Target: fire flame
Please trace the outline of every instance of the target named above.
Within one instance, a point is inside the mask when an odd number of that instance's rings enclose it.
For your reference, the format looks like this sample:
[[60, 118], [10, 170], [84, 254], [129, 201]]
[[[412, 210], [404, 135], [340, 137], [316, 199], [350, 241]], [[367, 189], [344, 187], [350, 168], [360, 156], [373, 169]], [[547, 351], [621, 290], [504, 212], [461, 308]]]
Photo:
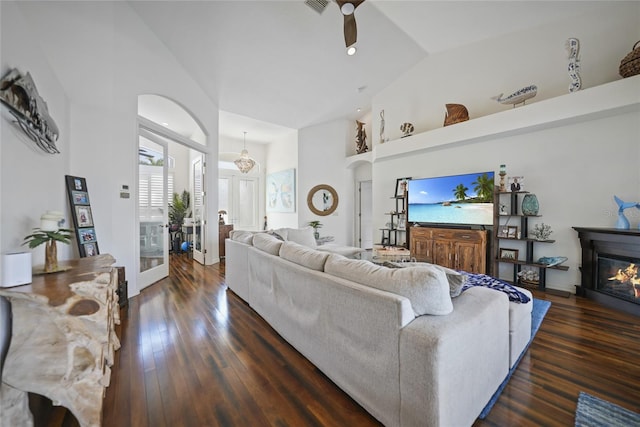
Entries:
[[618, 269], [617, 273], [613, 276], [607, 279], [610, 280], [616, 280], [624, 284], [624, 283], [629, 282], [633, 289], [634, 290], [635, 298], [640, 298], [640, 279], [638, 276], [638, 266], [632, 263], [624, 269]]

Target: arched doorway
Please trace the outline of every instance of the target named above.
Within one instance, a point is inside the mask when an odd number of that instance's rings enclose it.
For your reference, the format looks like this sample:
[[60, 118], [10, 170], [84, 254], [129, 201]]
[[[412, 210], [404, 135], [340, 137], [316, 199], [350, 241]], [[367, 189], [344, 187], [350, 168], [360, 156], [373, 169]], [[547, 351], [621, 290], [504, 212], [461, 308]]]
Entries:
[[138, 284], [141, 289], [169, 275], [168, 261], [170, 253], [191, 257], [195, 260], [204, 264], [206, 251], [204, 247], [206, 232], [205, 191], [203, 178], [206, 148], [206, 136], [199, 124], [182, 106], [165, 97], [154, 95], [139, 95], [138, 100], [138, 228]]

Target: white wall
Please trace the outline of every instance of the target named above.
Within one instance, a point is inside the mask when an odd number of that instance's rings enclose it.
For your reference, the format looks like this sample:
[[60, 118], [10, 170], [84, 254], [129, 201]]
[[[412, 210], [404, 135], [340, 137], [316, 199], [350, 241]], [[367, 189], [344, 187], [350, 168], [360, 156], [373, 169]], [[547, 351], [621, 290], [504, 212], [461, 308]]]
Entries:
[[[32, 72], [40, 91], [61, 128], [62, 155], [42, 158], [41, 154], [24, 150], [17, 137], [3, 128], [2, 209], [2, 251], [11, 250], [27, 229], [26, 220], [57, 203], [66, 209], [64, 173], [85, 177], [88, 184], [101, 253], [111, 253], [120, 265], [126, 266], [130, 295], [138, 293], [136, 277], [137, 266], [136, 239], [136, 194], [134, 189], [130, 199], [119, 199], [119, 190], [122, 184], [137, 189], [137, 95], [151, 93], [163, 95], [183, 105], [200, 122], [208, 137], [207, 155], [210, 165], [217, 165], [218, 109], [139, 19], [126, 3], [112, 2], [2, 2], [2, 70], [14, 65]], [[207, 177], [209, 192], [207, 207], [209, 224], [217, 224], [217, 166], [212, 166]], [[207, 239], [206, 246], [212, 259], [218, 260], [217, 233], [212, 232]], [[20, 170], [4, 166], [9, 162], [22, 166]], [[24, 203], [14, 204], [18, 193]], [[13, 202], [14, 208], [8, 212], [9, 202]], [[14, 184], [7, 189], [8, 177]], [[61, 260], [71, 256], [62, 252]]]
[[[355, 134], [354, 128], [355, 124], [346, 120], [340, 120], [305, 128], [299, 131], [299, 149], [298, 164], [300, 172], [298, 180], [299, 212], [299, 226], [305, 226], [309, 221], [320, 220], [324, 227], [320, 230], [321, 236], [334, 236], [336, 244], [353, 245], [354, 241], [354, 216], [355, 196], [353, 170], [345, 168], [345, 156], [352, 154], [355, 143], [351, 136]], [[312, 187], [321, 184], [327, 184], [334, 188], [338, 194], [339, 201], [337, 209], [330, 216], [317, 216], [310, 211], [306, 203], [307, 196]]]
[[298, 131], [293, 131], [278, 141], [270, 143], [267, 148], [267, 158], [265, 172], [265, 178], [262, 182], [261, 194], [266, 194], [266, 176], [270, 174], [279, 172], [290, 169], [295, 169], [296, 189], [296, 208], [294, 213], [266, 212], [266, 202], [261, 204], [264, 213], [263, 217], [267, 215], [267, 225], [268, 229], [274, 229], [286, 227], [290, 227], [294, 228], [298, 227], [300, 210], [306, 205], [306, 195], [301, 195], [299, 175], [305, 172], [300, 170], [298, 163]]
[[[11, 68], [17, 68], [23, 73], [30, 72], [34, 80], [39, 93], [48, 104], [49, 113], [54, 119], [61, 133], [56, 144], [62, 154], [51, 155], [42, 151], [13, 124], [14, 119], [10, 116], [5, 108], [1, 107], [0, 131], [1, 139], [1, 182], [0, 193], [1, 197], [0, 222], [2, 231], [0, 249], [2, 253], [21, 251], [31, 251], [27, 246], [21, 246], [24, 238], [34, 228], [40, 226], [40, 215], [47, 210], [55, 210], [64, 212], [67, 220], [65, 226], [70, 226], [71, 222], [65, 188], [64, 175], [68, 173], [70, 161], [69, 114], [69, 101], [60, 83], [53, 72], [40, 47], [28, 34], [22, 34], [28, 25], [16, 10], [15, 3], [0, 3], [1, 14], [2, 52], [0, 73], [4, 76]], [[44, 261], [44, 245], [32, 250], [33, 265], [42, 265]], [[72, 253], [71, 246], [59, 244], [58, 255], [61, 259], [70, 258]]]
[[607, 7], [568, 22], [564, 21], [494, 39], [483, 41], [446, 52], [430, 55], [404, 74], [374, 97], [372, 106], [373, 130], [379, 132], [380, 123], [379, 112], [384, 108], [386, 135], [392, 140], [401, 138], [400, 123], [413, 122], [416, 133], [442, 127], [446, 103], [461, 103], [467, 107], [471, 119], [506, 110], [512, 107], [497, 103], [490, 98], [503, 92], [506, 95], [531, 84], [539, 86], [537, 96], [526, 103], [531, 103], [568, 93], [567, 53], [565, 42], [570, 36], [580, 39], [581, 75], [584, 89], [622, 78], [618, 74], [619, 61], [629, 53], [635, 41], [640, 39], [640, 6], [638, 2], [607, 2]]
[[[534, 257], [561, 255], [569, 258], [567, 272], [548, 271], [547, 287], [572, 291], [579, 282], [580, 249], [577, 234], [571, 226], [614, 227], [617, 208], [613, 200], [614, 193], [624, 200], [640, 200], [640, 171], [637, 166], [640, 155], [640, 114], [636, 111], [616, 116], [534, 131], [521, 135], [496, 137], [481, 141], [450, 145], [386, 160], [375, 161], [373, 165], [374, 193], [374, 229], [382, 227], [387, 218], [381, 214], [393, 208], [387, 195], [393, 191], [397, 176], [427, 177], [498, 169], [500, 164], [506, 164], [508, 175], [525, 175], [526, 190], [536, 193], [540, 203], [541, 221], [551, 225], [556, 243], [550, 245], [536, 244]], [[630, 41], [640, 39], [640, 19], [637, 2], [611, 4], [597, 13], [586, 15], [582, 19], [559, 23], [431, 56], [403, 75], [374, 98], [373, 112], [385, 111], [387, 133], [393, 140], [400, 137], [399, 124], [406, 121], [413, 122], [418, 133], [442, 127], [444, 103], [465, 103], [472, 118], [509, 109], [488, 98], [501, 92], [509, 92], [533, 83], [539, 86], [538, 96], [527, 103], [567, 94], [566, 53], [563, 42], [570, 37], [577, 37], [581, 43], [583, 87], [591, 87], [618, 79], [619, 62], [630, 50]], [[635, 211], [629, 215], [633, 227], [637, 227], [640, 215]], [[374, 129], [379, 129], [379, 120], [374, 123]]]

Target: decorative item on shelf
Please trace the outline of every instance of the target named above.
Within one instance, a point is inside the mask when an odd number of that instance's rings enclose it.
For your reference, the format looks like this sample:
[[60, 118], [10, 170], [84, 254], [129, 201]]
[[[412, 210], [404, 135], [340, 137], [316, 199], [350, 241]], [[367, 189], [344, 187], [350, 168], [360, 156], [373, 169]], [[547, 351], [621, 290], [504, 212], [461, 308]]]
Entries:
[[515, 192], [524, 190], [523, 185], [524, 187], [524, 176], [512, 176], [508, 178], [508, 179], [510, 191]]
[[505, 204], [499, 204], [499, 215], [508, 215], [508, 213], [506, 209], [507, 208]]
[[557, 256], [553, 257], [540, 257], [537, 261], [537, 263], [545, 265], [548, 267], [559, 265], [564, 262], [568, 260], [568, 258], [566, 257], [560, 256]]
[[524, 195], [521, 206], [521, 211], [523, 215], [533, 216], [538, 215], [539, 209], [539, 204], [536, 194], [528, 193]]
[[320, 237], [318, 229], [322, 228], [322, 224], [320, 221], [316, 220], [313, 221], [309, 221], [308, 224], [310, 226], [314, 229], [314, 236], [317, 241]]
[[630, 229], [630, 223], [628, 219], [624, 216], [624, 210], [633, 207], [640, 209], [640, 203], [634, 202], [625, 202], [621, 200], [621, 199], [614, 195], [614, 199], [618, 206], [618, 218], [616, 224], [616, 229]]
[[548, 240], [550, 236], [553, 232], [550, 226], [544, 223], [540, 223], [535, 225], [533, 230], [532, 233], [533, 237], [537, 240], [543, 241]]
[[537, 85], [530, 85], [511, 94], [505, 98], [502, 97], [503, 93], [500, 94], [491, 98], [502, 104], [508, 105], [512, 104], [515, 109], [517, 104], [525, 104], [526, 100], [535, 97], [537, 93]]
[[402, 178], [397, 178], [396, 181], [395, 193], [394, 196], [397, 197], [404, 197], [407, 190], [408, 180], [412, 179], [410, 177], [406, 177]]
[[462, 122], [469, 120], [469, 116], [467, 108], [461, 104], [446, 104], [446, 109], [444, 122], [443, 126], [447, 126]]
[[238, 159], [234, 160], [234, 163], [242, 173], [247, 173], [252, 170], [256, 163], [253, 159], [249, 157], [248, 151], [246, 149], [246, 132], [245, 130], [243, 141], [243, 149]]
[[60, 133], [54, 120], [49, 114], [47, 105], [38, 92], [30, 73], [23, 74], [15, 68], [8, 71], [0, 81], [0, 102], [7, 106], [11, 115], [15, 118], [16, 122], [24, 133], [41, 149], [50, 154], [60, 153], [55, 144]]
[[568, 73], [571, 80], [569, 87], [569, 91], [573, 92], [577, 91], [581, 89], [581, 79], [579, 74], [580, 68], [579, 47], [579, 40], [576, 38], [568, 38], [565, 45], [569, 53], [568, 56], [569, 61], [568, 66]]
[[515, 249], [504, 248], [500, 248], [499, 253], [499, 258], [503, 260], [515, 261], [519, 260], [518, 259], [519, 250]]
[[403, 123], [400, 127], [400, 129], [403, 133], [402, 138], [409, 136], [413, 133], [414, 129], [414, 127], [411, 123], [405, 122], [407, 123]]
[[506, 190], [505, 180], [506, 172], [506, 165], [501, 163], [499, 173], [500, 178], [499, 189], [500, 192], [505, 192]]
[[23, 244], [27, 244], [32, 249], [42, 244], [45, 244], [45, 258], [44, 273], [51, 273], [65, 270], [59, 268], [57, 257], [57, 241], [68, 245], [73, 234], [73, 230], [61, 228], [65, 221], [61, 212], [53, 211], [47, 211], [41, 217], [41, 224], [40, 228], [34, 228], [33, 233], [25, 237]]
[[640, 74], [640, 40], [634, 44], [631, 52], [624, 57], [621, 61], [619, 68], [619, 73], [623, 78], [630, 77], [635, 75]]
[[380, 135], [379, 143], [382, 144], [385, 142], [385, 126], [384, 109], [380, 111], [380, 128], [379, 137]]
[[360, 121], [356, 120], [356, 127], [357, 131], [356, 140], [356, 153], [359, 154], [364, 153], [368, 151], [368, 147], [366, 143], [366, 132], [364, 128], [365, 123]]
[[532, 269], [524, 269], [516, 274], [521, 284], [537, 286], [539, 283], [539, 271]]
[[219, 225], [225, 225], [225, 222], [224, 215], [227, 215], [227, 211], [225, 210], [219, 210], [218, 215], [219, 213]]

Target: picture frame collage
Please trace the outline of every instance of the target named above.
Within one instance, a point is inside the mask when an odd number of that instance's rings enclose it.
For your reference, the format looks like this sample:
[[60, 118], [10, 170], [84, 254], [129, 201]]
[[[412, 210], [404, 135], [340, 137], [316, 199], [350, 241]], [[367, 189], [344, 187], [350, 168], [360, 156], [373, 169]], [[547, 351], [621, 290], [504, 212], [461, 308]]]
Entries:
[[87, 257], [94, 256], [99, 254], [99, 250], [88, 190], [85, 178], [68, 175], [66, 175], [65, 179], [68, 197], [70, 205], [80, 257]]

